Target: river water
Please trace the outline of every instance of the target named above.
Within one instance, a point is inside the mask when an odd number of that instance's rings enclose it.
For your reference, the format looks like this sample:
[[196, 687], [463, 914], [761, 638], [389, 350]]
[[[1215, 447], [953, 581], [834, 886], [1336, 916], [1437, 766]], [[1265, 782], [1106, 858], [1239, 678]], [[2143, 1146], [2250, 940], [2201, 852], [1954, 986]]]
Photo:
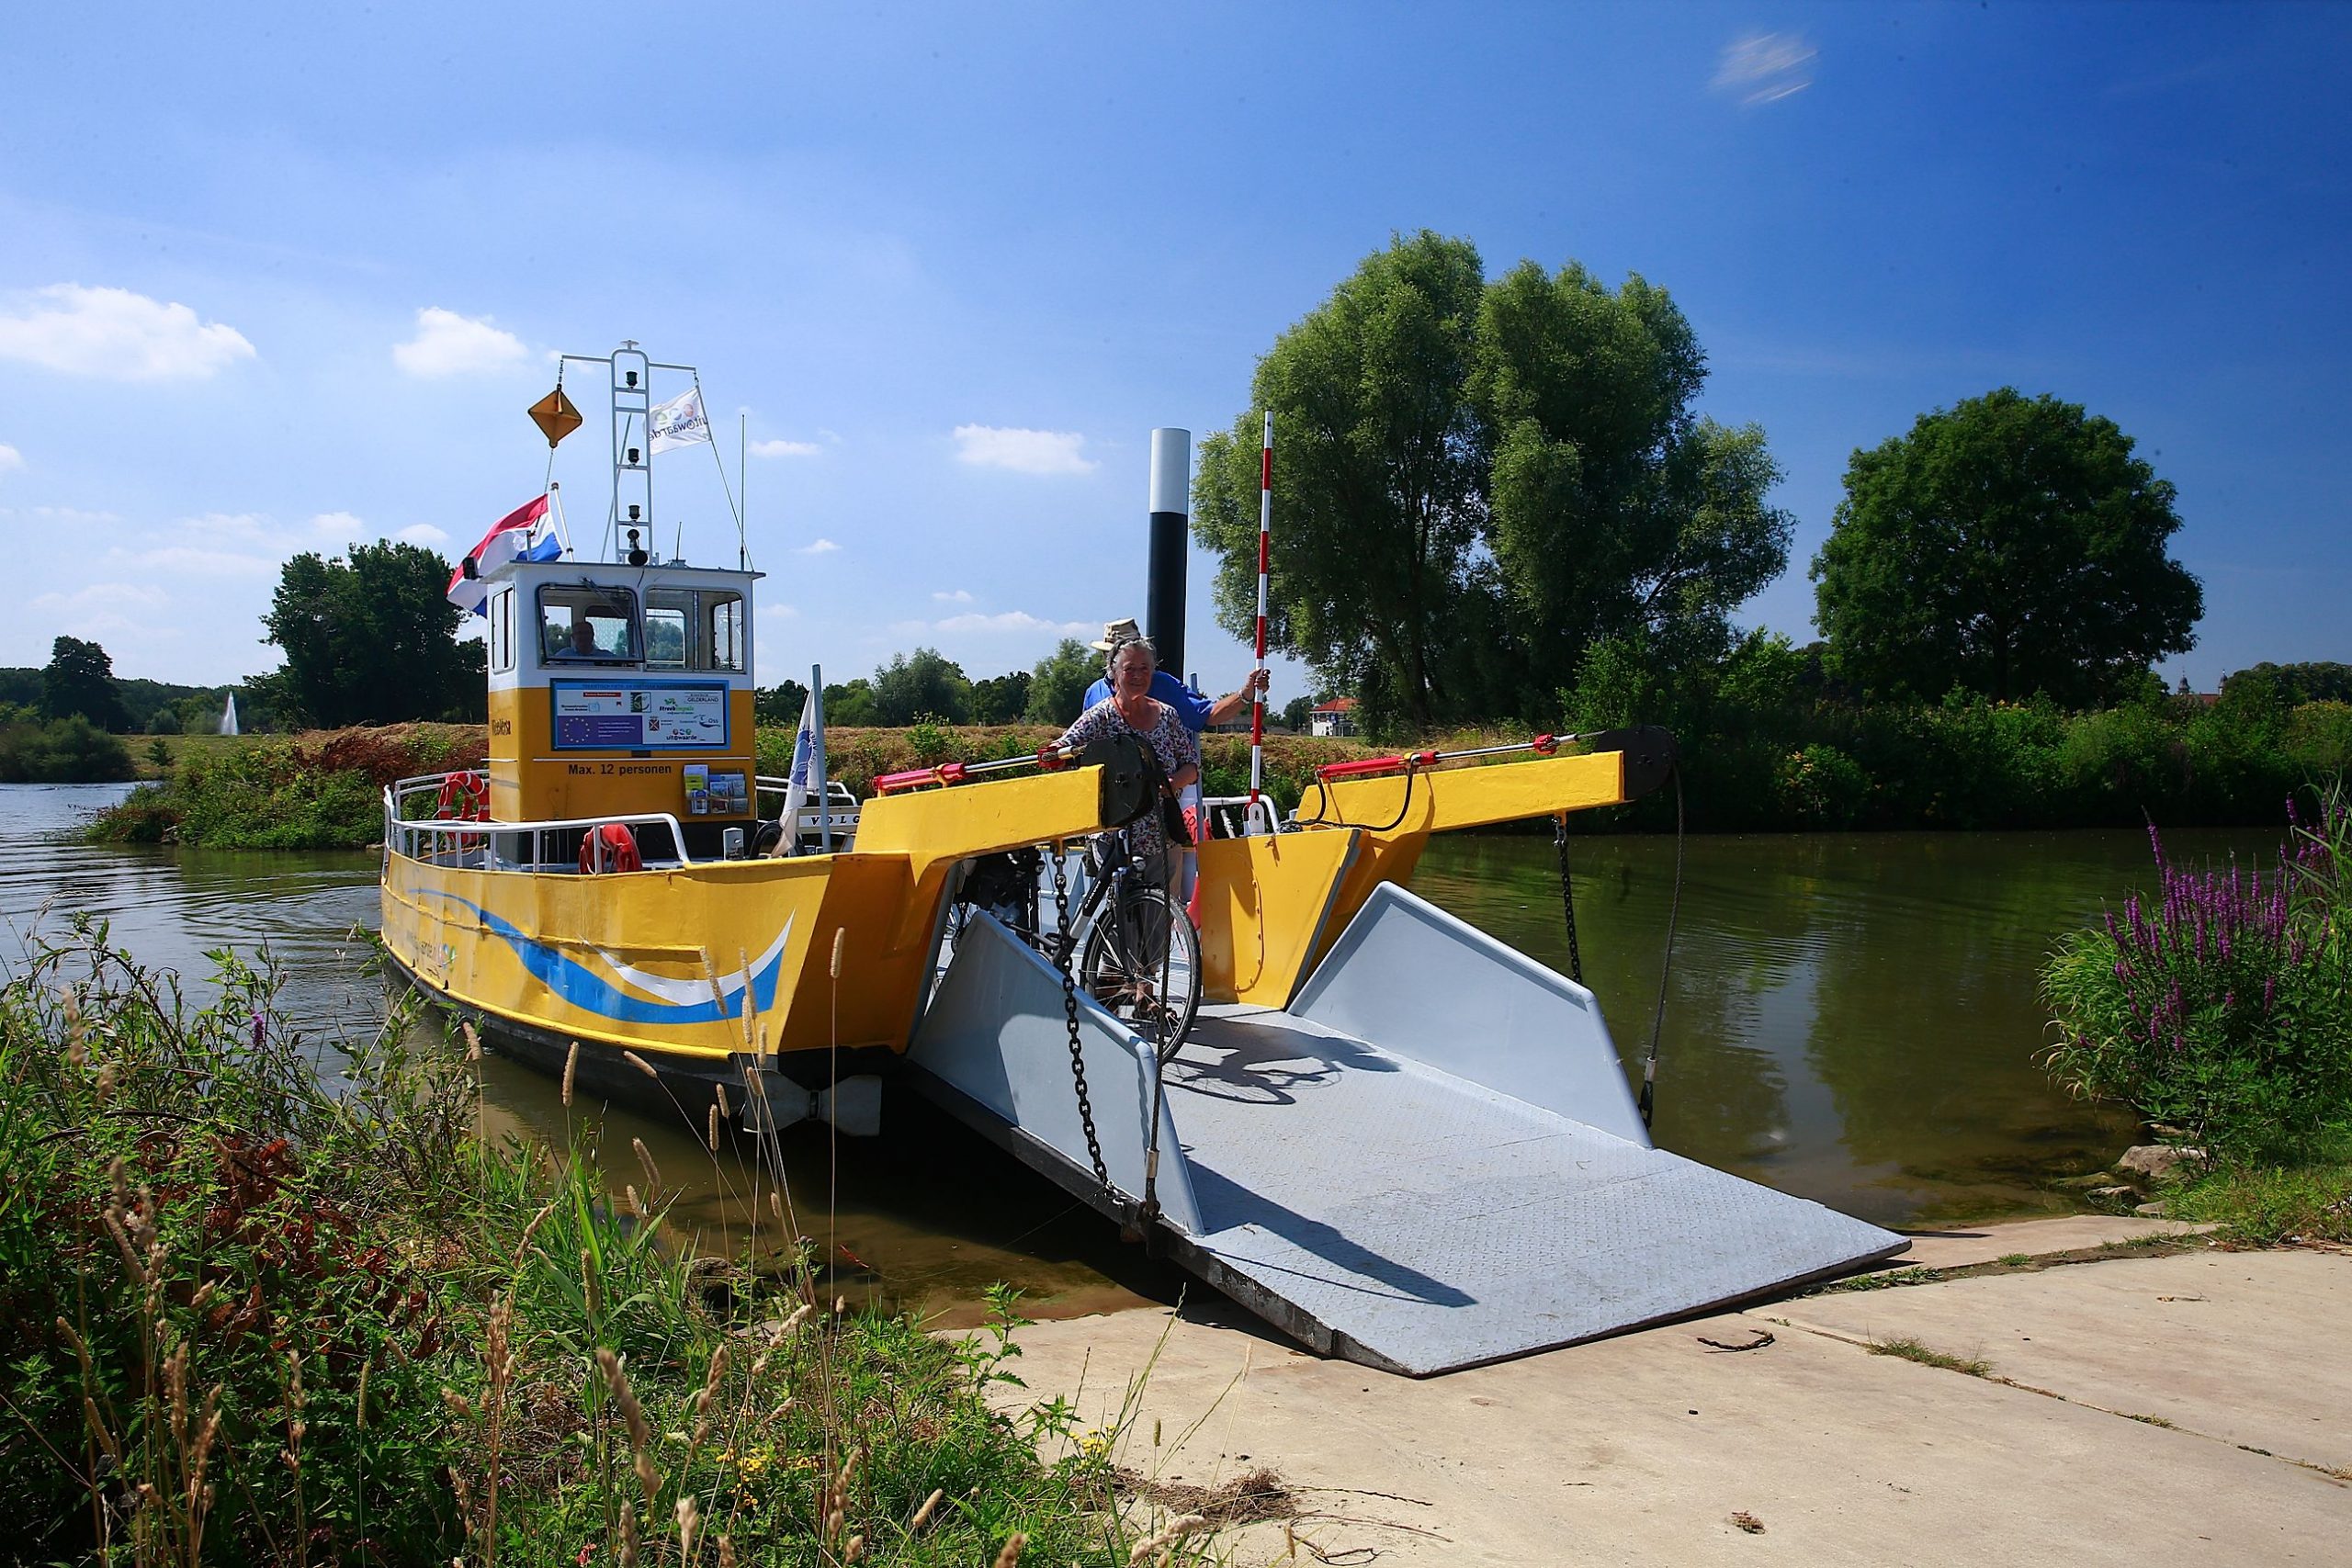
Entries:
[[[1684, 845], [1679, 916], [1659, 1038], [1656, 1133], [1659, 1145], [1886, 1225], [1921, 1227], [2070, 1208], [2074, 1200], [2051, 1183], [2108, 1164], [2133, 1136], [2130, 1118], [2073, 1102], [2051, 1088], [2030, 1061], [2044, 1034], [2035, 970], [2055, 939], [2154, 877], [2144, 834], [2092, 832], [1694, 837]], [[375, 925], [377, 860], [367, 854], [243, 853], [62, 844], [56, 838], [127, 785], [0, 786], [16, 833], [0, 845], [0, 909], [12, 955], [28, 940], [64, 934], [69, 910], [106, 919], [114, 944], [199, 980], [213, 949], [269, 947], [286, 977], [285, 1010], [299, 1025], [327, 1035], [379, 1025], [386, 998], [352, 932]], [[962, 1319], [987, 1283], [1008, 1280], [1057, 1315], [1175, 1295], [1180, 1278], [1116, 1242], [1104, 1223], [910, 1093], [890, 1097], [883, 1138], [840, 1141], [838, 1198], [828, 1225], [831, 1269], [842, 1292]], [[1572, 842], [1582, 965], [1634, 1072], [1650, 1042], [1676, 873], [1671, 839], [1600, 836]], [[1457, 837], [1433, 840], [1413, 886], [1426, 897], [1565, 972], [1569, 961], [1550, 838]], [[614, 1111], [603, 1114], [608, 1145], [641, 1135], [681, 1195], [672, 1216], [692, 1246], [728, 1251], [746, 1173], [708, 1155], [694, 1133]], [[593, 1118], [538, 1076], [493, 1057], [484, 1074], [493, 1123], [520, 1135], [562, 1141]], [[790, 1178], [804, 1220], [822, 1205], [833, 1151], [820, 1128], [786, 1137]], [[2213, 831], [2167, 836], [2174, 858], [2267, 857], [2276, 836]]]

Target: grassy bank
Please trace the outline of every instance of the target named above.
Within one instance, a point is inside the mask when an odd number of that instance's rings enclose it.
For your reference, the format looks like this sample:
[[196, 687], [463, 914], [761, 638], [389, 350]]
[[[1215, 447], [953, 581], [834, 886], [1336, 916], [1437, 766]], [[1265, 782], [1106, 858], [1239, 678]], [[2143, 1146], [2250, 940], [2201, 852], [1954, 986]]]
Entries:
[[178, 844], [221, 849], [362, 849], [381, 839], [381, 789], [397, 779], [479, 762], [486, 745], [484, 727], [413, 724], [316, 732], [291, 737], [181, 738], [168, 777], [135, 788], [122, 804], [97, 815], [88, 831], [93, 841]]
[[[2114, 707], [2075, 712], [2043, 700], [2006, 702], [1958, 694], [1940, 703], [1863, 703], [1829, 692], [1803, 652], [1762, 636], [1742, 645], [1722, 664], [1676, 674], [1618, 649], [1594, 659], [1578, 686], [1561, 694], [1571, 728], [1599, 728], [1640, 722], [1666, 725], [1681, 742], [1690, 825], [1701, 831], [1913, 829], [2054, 829], [2139, 825], [2152, 818], [2176, 828], [2274, 823], [2288, 794], [2352, 772], [2352, 705], [2334, 700], [2297, 701], [2298, 691], [2274, 681], [2233, 680], [2219, 700], [2149, 692]], [[1653, 798], [1629, 813], [1636, 826], [1670, 824], [1672, 801]]]
[[[566, 1156], [477, 1142], [478, 1090], [462, 1049], [413, 1054], [400, 1027], [327, 1051], [287, 1030], [267, 973], [229, 966], [219, 1003], [199, 1010], [92, 932], [35, 954], [0, 993], [0, 1507], [19, 1561], [585, 1564], [591, 1562], [989, 1563], [1018, 1535], [1037, 1562], [1125, 1564], [1128, 1544], [1099, 1442], [1078, 1442], [1061, 1401], [996, 1416], [979, 1397], [1017, 1354], [1007, 1302], [993, 1336], [959, 1347], [903, 1320], [837, 1314], [800, 1274], [779, 1280], [675, 1255], [656, 1238], [668, 1184], [642, 1149], [600, 1149], [583, 1130]], [[755, 1191], [751, 1205], [787, 1237], [800, 1234], [787, 1194]], [[713, 1167], [737, 1184], [755, 1182], [718, 1132]], [[1039, 1439], [1070, 1457], [1044, 1463]], [[321, 1061], [346, 1079], [330, 1093]]]
[[[136, 790], [121, 805], [97, 816], [89, 832], [96, 841], [169, 843], [223, 849], [365, 849], [381, 839], [381, 788], [397, 778], [480, 763], [486, 744], [483, 727], [419, 724], [310, 733], [290, 738], [180, 738], [170, 775]], [[1059, 735], [1054, 727], [918, 727], [901, 729], [842, 728], [827, 730], [830, 773], [865, 797], [876, 776], [951, 760], [978, 761], [1033, 752]], [[1266, 780], [1269, 790], [1287, 808], [1320, 762], [1367, 754], [1354, 742], [1285, 736], [1268, 739]], [[1205, 780], [1212, 795], [1246, 794], [1250, 754], [1246, 736], [1204, 737]], [[779, 776], [787, 771], [793, 737], [789, 730], [761, 729], [757, 740], [760, 773]]]

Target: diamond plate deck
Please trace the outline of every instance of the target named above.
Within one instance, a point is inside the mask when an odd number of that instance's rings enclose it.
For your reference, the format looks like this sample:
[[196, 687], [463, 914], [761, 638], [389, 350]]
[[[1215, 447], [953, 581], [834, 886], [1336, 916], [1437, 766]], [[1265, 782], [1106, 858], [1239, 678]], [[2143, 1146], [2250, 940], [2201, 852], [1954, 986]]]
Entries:
[[[1716, 1306], [1902, 1251], [1903, 1237], [1690, 1160], [1561, 1113], [1607, 1037], [1587, 992], [1524, 973], [1527, 961], [1465, 926], [1422, 918], [1427, 907], [1403, 893], [1362, 913], [1327, 963], [1380, 966], [1382, 977], [1323, 976], [1296, 1005], [1344, 1016], [1380, 1043], [1293, 1012], [1210, 1006], [1163, 1078], [1164, 1104], [1152, 1113], [1148, 1054], [1109, 1016], [1082, 1006], [1080, 1033], [1107, 1164], [1123, 1195], [1138, 1191], [1149, 1127], [1160, 1126], [1161, 1239], [1185, 1266], [1310, 1348], [1409, 1376], [1430, 1375], [1588, 1339]], [[1120, 1207], [1093, 1179], [1077, 1126], [1058, 976], [1017, 940], [985, 919], [969, 932], [918, 1029], [907, 1061], [943, 1103], [1020, 1157], [1106, 1213]], [[1396, 974], [1442, 977], [1466, 997], [1509, 983], [1522, 992], [1508, 1008], [1472, 1008], [1486, 1037], [1442, 1036], [1443, 1015], [1394, 990]], [[1591, 1090], [1596, 1114], [1624, 1123], [1622, 1077]], [[1551, 1103], [1536, 1104], [1420, 1058], [1422, 1053], [1451, 1066], [1476, 1068]]]
[[1900, 1251], [1905, 1239], [1822, 1207], [1591, 1127], [1286, 1014], [1219, 1009], [1204, 1017], [1167, 1076], [1168, 1104], [1181, 1137], [1204, 1229], [1187, 1238], [1194, 1265], [1216, 1283], [1318, 1348], [1408, 1375], [1428, 1375], [1583, 1340], [1708, 1308]]

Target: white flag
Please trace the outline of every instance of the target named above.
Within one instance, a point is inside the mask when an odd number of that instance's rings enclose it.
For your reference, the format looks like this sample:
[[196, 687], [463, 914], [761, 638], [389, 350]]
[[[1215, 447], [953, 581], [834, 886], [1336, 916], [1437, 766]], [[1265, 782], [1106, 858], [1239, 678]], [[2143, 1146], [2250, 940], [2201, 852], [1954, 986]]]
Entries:
[[812, 689], [807, 697], [795, 740], [785, 800], [779, 819], [784, 832], [784, 853], [795, 852], [797, 841], [798, 814], [813, 792], [820, 814], [826, 808], [824, 781], [816, 779], [812, 792], [813, 754], [817, 744], [818, 694]]
[[656, 455], [685, 445], [711, 442], [712, 435], [703, 406], [698, 387], [652, 408], [649, 412], [650, 452]]

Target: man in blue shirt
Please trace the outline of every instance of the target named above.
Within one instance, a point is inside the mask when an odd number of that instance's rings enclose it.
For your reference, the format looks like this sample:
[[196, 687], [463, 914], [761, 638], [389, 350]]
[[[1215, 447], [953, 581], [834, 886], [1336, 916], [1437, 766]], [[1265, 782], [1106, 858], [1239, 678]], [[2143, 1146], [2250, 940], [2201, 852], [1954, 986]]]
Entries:
[[[1155, 671], [1149, 694], [1173, 710], [1195, 738], [1209, 726], [1228, 722], [1250, 699], [1253, 691], [1261, 693], [1270, 687], [1269, 671], [1253, 671], [1241, 688], [1214, 701], [1186, 684], [1164, 666]], [[1134, 618], [1105, 623], [1103, 637], [1090, 645], [1111, 660], [1125, 644], [1144, 638]], [[1197, 842], [1205, 827], [1202, 791], [1197, 782], [1185, 790], [1182, 800]], [[1178, 892], [1189, 908], [1196, 889], [1197, 860], [1189, 847], [1182, 852]], [[1107, 677], [1097, 679], [1085, 692], [1081, 712], [1111, 697], [1113, 689]]]
[[[1209, 727], [1229, 721], [1249, 702], [1253, 689], [1263, 692], [1270, 684], [1266, 671], [1253, 671], [1242, 688], [1213, 701], [1184, 683], [1165, 667], [1156, 670], [1150, 690], [1151, 696], [1176, 710], [1188, 729], [1197, 735]], [[1103, 637], [1090, 645], [1108, 657], [1125, 643], [1143, 638], [1136, 622], [1131, 618], [1105, 624]], [[1085, 692], [1081, 712], [1112, 695], [1108, 678], [1098, 678]]]

